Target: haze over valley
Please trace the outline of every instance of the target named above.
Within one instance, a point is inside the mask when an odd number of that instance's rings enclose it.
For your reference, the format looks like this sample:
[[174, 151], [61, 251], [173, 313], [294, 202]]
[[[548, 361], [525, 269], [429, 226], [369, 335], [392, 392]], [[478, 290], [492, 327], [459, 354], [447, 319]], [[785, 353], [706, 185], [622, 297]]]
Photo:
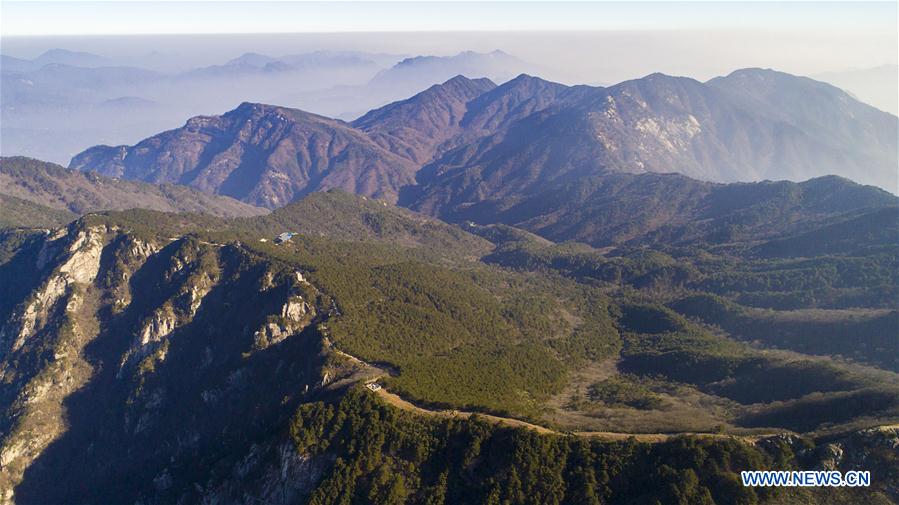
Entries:
[[[246, 101], [283, 106], [350, 121], [379, 106], [408, 97], [457, 75], [490, 79], [499, 85], [522, 73], [569, 85], [606, 86], [658, 72], [705, 81], [747, 67], [771, 68], [797, 75], [806, 75], [836, 85], [859, 100], [896, 115], [896, 51], [869, 51], [874, 41], [861, 42], [849, 35], [829, 41], [811, 33], [800, 38], [785, 32], [761, 36], [754, 33], [627, 31], [586, 33], [475, 33], [459, 36], [447, 34], [402, 34], [358, 35], [352, 34], [288, 35], [97, 37], [4, 37], [0, 67], [2, 106], [0, 112], [3, 156], [23, 155], [67, 165], [72, 156], [95, 144], [131, 144], [160, 131], [178, 127], [190, 116], [220, 114]], [[860, 48], [864, 48], [868, 67], [858, 67]], [[728, 59], [713, 49], [729, 48]], [[717, 45], [706, 45], [702, 40], [717, 40]]]

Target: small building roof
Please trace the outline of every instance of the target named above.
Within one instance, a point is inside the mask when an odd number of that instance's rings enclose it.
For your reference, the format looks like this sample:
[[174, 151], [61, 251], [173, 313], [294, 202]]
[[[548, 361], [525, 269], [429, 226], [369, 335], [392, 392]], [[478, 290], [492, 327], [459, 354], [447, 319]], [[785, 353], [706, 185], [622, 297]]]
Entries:
[[291, 238], [297, 235], [297, 233], [293, 232], [284, 232], [280, 234], [274, 239], [277, 241], [282, 242], [290, 240]]

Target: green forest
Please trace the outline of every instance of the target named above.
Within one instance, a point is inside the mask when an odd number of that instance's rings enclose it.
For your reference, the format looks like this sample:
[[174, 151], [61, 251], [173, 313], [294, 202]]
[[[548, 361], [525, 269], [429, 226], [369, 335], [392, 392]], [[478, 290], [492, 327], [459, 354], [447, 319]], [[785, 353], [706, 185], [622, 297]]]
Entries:
[[[329, 299], [339, 315], [328, 320], [327, 336], [337, 349], [394, 371], [383, 385], [411, 401], [434, 408], [457, 408], [514, 417], [564, 429], [613, 429], [618, 425], [632, 431], [828, 431], [885, 421], [899, 415], [899, 384], [895, 378], [899, 313], [884, 306], [896, 284], [895, 252], [873, 251], [803, 258], [766, 258], [735, 246], [621, 247], [609, 252], [576, 243], [552, 244], [508, 226], [470, 228], [482, 239], [449, 225], [423, 221], [403, 210], [340, 193], [325, 193], [259, 218], [229, 220], [184, 214], [166, 221], [166, 230], [153, 229], [154, 212], [138, 211], [87, 216], [86, 221], [158, 236], [189, 231], [199, 240], [219, 243], [236, 242], [263, 258], [275, 258], [309, 273], [310, 279]], [[285, 229], [309, 230], [285, 244], [259, 241]], [[312, 227], [318, 216], [343, 216], [335, 230]], [[470, 252], [492, 250], [479, 262]], [[834, 416], [814, 414], [824, 408]]]
[[[309, 503], [317, 505], [378, 503], [383, 504], [620, 504], [675, 505], [824, 504], [849, 499], [859, 503], [889, 503], [878, 490], [822, 490], [743, 487], [739, 479], [740, 470], [803, 469], [809, 464], [802, 455], [812, 452], [815, 443], [809, 439], [780, 439], [756, 447], [734, 439], [716, 439], [685, 436], [654, 444], [633, 441], [605, 442], [571, 436], [541, 435], [528, 430], [500, 427], [481, 420], [429, 420], [393, 409], [360, 388], [351, 390], [336, 403], [313, 403], [302, 406], [291, 421], [290, 434], [299, 453], [330, 462], [321, 481], [309, 498]], [[872, 455], [884, 469], [897, 464], [896, 454], [884, 451]]]

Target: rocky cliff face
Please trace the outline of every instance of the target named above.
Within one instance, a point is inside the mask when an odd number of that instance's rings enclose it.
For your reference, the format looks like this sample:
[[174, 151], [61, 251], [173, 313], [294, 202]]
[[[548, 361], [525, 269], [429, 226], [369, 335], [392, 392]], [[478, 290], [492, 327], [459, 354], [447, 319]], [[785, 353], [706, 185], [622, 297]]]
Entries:
[[[267, 502], [287, 502], [316, 477], [317, 463], [290, 452], [285, 423], [298, 404], [320, 391], [324, 372], [321, 338], [314, 325], [327, 311], [329, 301], [293, 267], [254, 254], [235, 244], [215, 244], [192, 238], [143, 238], [123, 231], [79, 222], [37, 240], [0, 268], [4, 282], [15, 280], [14, 272], [30, 272], [31, 278], [16, 300], [4, 301], [0, 331], [0, 503], [64, 503], [95, 501], [162, 503], [242, 503], [254, 497]], [[331, 365], [327, 372], [333, 378], [342, 372]]]
[[867, 471], [871, 473], [872, 487], [886, 495], [894, 504], [899, 498], [899, 431], [899, 425], [886, 425], [822, 438], [811, 444], [799, 436], [787, 434], [760, 439], [756, 445], [760, 448], [769, 452], [779, 445], [787, 447], [796, 455], [797, 462], [805, 469], [823, 471]]
[[0, 497], [5, 501], [12, 499], [12, 486], [20, 480], [25, 468], [65, 429], [61, 401], [82, 385], [91, 373], [91, 367], [78, 352], [92, 336], [94, 325], [85, 307], [88, 294], [85, 287], [94, 282], [98, 273], [103, 242], [101, 230], [82, 230], [48, 236], [31, 267], [39, 271], [49, 269], [49, 274], [18, 308], [0, 329], [0, 346], [4, 358], [0, 367], [0, 379], [3, 385], [4, 435], [0, 449], [0, 466], [3, 470], [0, 480]]

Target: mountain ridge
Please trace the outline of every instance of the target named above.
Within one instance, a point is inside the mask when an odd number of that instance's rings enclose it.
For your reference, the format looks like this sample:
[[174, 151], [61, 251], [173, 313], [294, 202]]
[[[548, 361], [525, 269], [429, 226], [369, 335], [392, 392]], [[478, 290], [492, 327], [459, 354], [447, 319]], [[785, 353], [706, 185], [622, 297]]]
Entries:
[[200, 116], [189, 119], [182, 128], [168, 131], [143, 141], [131, 149], [124, 146], [98, 146], [76, 156], [69, 167], [79, 169], [92, 169], [102, 174], [134, 178], [149, 182], [177, 182], [211, 193], [223, 194], [269, 208], [281, 207], [308, 192], [338, 187], [348, 191], [393, 200], [398, 188], [412, 181], [414, 167], [411, 162], [383, 149], [363, 134], [341, 121], [294, 109], [246, 102], [222, 116]]
[[373, 110], [352, 122], [352, 126], [366, 132], [373, 140], [384, 148], [402, 155], [417, 163], [424, 163], [431, 159], [442, 143], [459, 134], [461, 125], [467, 112], [467, 103], [487, 91], [496, 88], [496, 84], [485, 78], [471, 80], [459, 75], [439, 85], [435, 85], [406, 100], [389, 104], [381, 108]]
[[697, 179], [728, 182], [776, 179], [803, 180], [827, 174], [847, 175], [858, 182], [892, 188], [895, 184], [897, 118], [860, 103], [834, 86], [766, 69], [742, 69], [707, 82], [657, 73], [607, 87], [566, 86], [523, 74], [500, 85], [457, 76], [404, 100], [378, 108], [349, 123], [285, 107], [245, 103], [222, 115], [191, 118], [184, 127], [159, 134], [134, 146], [94, 147], [74, 157], [70, 167], [153, 182], [176, 182], [269, 208], [279, 207], [310, 192], [334, 187], [396, 202], [438, 217], [453, 207], [540, 190], [543, 186], [613, 172], [678, 172]]
[[[714, 87], [689, 78], [673, 77], [658, 73], [608, 87], [579, 89], [573, 99], [562, 99], [497, 131], [450, 151], [422, 168], [417, 177], [419, 187], [405, 197], [403, 204], [439, 216], [442, 208], [470, 204], [490, 198], [541, 190], [542, 185], [609, 172], [677, 172], [697, 179], [730, 182], [775, 179], [801, 180], [826, 174], [849, 175], [858, 182], [892, 188], [896, 185], [896, 117], [864, 105], [829, 85], [785, 74], [791, 98], [805, 88], [824, 89], [825, 103], [815, 95], [802, 106], [783, 107], [780, 99], [754, 113], [751, 105], [760, 101], [754, 96], [734, 98], [735, 92], [719, 81]], [[769, 72], [749, 69], [731, 75], [767, 76]], [[834, 112], [823, 117], [814, 113], [818, 108]]]
[[0, 193], [77, 215], [104, 210], [123, 210], [131, 208], [144, 208], [153, 210], [175, 212], [197, 212], [226, 217], [250, 216], [263, 214], [266, 210], [251, 206], [228, 197], [214, 196], [186, 187], [168, 183], [157, 185], [106, 177], [93, 173], [83, 172], [53, 164], [23, 157], [0, 157]]

